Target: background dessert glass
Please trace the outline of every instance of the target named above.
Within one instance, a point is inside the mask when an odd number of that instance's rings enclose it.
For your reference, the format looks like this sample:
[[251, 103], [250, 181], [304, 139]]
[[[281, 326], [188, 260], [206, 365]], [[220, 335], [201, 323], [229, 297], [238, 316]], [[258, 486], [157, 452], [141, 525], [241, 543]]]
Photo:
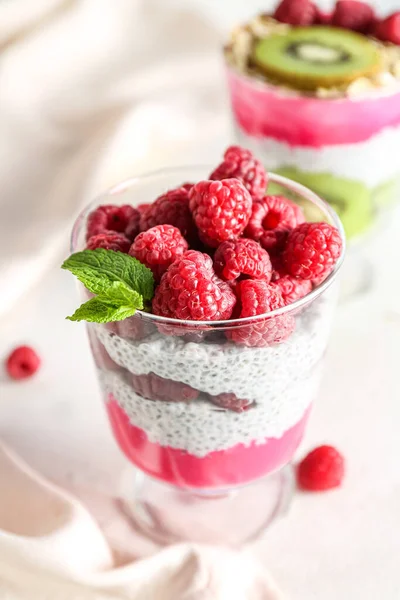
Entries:
[[[327, 345], [336, 297], [334, 284], [343, 259], [343, 253], [330, 276], [308, 295], [289, 306], [259, 317], [219, 322], [185, 322], [140, 312], [125, 321], [106, 324], [88, 324], [88, 330], [105, 404], [116, 441], [131, 464], [115, 496], [121, 498], [122, 506], [137, 527], [153, 538], [165, 543], [183, 539], [238, 544], [258, 536], [286, 504], [291, 492], [291, 472], [283, 469], [291, 460], [301, 440], [320, 381], [322, 361]], [[124, 182], [96, 200], [78, 218], [72, 234], [72, 252], [85, 248], [86, 221], [88, 214], [99, 204], [140, 204], [153, 201], [158, 195], [187, 181], [196, 181], [206, 178], [210, 170], [203, 167], [168, 169]], [[344, 237], [341, 223], [331, 207], [304, 187], [278, 176], [271, 175], [271, 182], [284, 188], [289, 196], [297, 200], [319, 220], [326, 220], [336, 226]], [[271, 330], [289, 332], [287, 339], [278, 344], [266, 345], [265, 340]], [[236, 343], [254, 334], [264, 340], [260, 347]], [[89, 293], [82, 287], [82, 295]]]
[[[347, 274], [343, 277], [346, 295], [361, 291], [371, 283], [371, 269], [358, 248], [390, 213], [386, 209], [398, 200], [400, 192], [400, 164], [398, 158], [400, 150], [400, 81], [385, 85], [383, 76], [381, 87], [363, 89], [361, 79], [350, 96], [332, 97], [306, 93], [268, 82], [260, 76], [234, 64], [231, 55], [225, 51], [227, 79], [232, 110], [235, 134], [238, 143], [251, 150], [263, 163], [266, 168], [305, 185], [330, 203], [341, 219], [349, 242], [349, 259], [346, 263]], [[268, 193], [281, 193], [280, 186], [270, 186]]]

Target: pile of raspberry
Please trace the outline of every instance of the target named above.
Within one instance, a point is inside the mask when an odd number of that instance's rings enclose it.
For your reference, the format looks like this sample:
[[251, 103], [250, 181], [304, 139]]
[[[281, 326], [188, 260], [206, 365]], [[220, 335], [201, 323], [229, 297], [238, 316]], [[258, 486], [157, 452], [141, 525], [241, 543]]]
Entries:
[[282, 0], [277, 7], [273, 15], [276, 20], [293, 26], [301, 26], [324, 25], [348, 29], [374, 37], [384, 42], [400, 45], [400, 10], [382, 19], [378, 17], [374, 9], [369, 3], [359, 0], [337, 0], [334, 10], [330, 13], [322, 12], [313, 0]]
[[[152, 303], [152, 312], [163, 317], [188, 321], [231, 321], [226, 330], [227, 339], [242, 345], [261, 347], [285, 341], [295, 329], [294, 317], [286, 312], [274, 317], [256, 318], [284, 307], [307, 295], [331, 273], [342, 251], [342, 241], [338, 230], [327, 223], [307, 223], [299, 206], [284, 196], [267, 196], [268, 175], [262, 165], [249, 150], [233, 145], [226, 150], [222, 163], [210, 174], [209, 179], [167, 191], [152, 203], [134, 208], [130, 206], [100, 206], [89, 215], [87, 225], [87, 249], [101, 248], [128, 253], [152, 270], [157, 285]], [[180, 328], [165, 324], [163, 332], [179, 335]], [[235, 319], [254, 318], [244, 325], [235, 325]]]

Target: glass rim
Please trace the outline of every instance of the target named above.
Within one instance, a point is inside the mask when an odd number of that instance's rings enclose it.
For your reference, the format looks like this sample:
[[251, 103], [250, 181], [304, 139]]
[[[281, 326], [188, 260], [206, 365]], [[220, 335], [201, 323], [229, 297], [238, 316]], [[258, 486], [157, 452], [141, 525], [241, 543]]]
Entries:
[[[268, 182], [275, 183], [281, 185], [314, 204], [324, 213], [328, 216], [334, 226], [338, 229], [342, 242], [342, 250], [333, 270], [326, 279], [305, 296], [285, 306], [259, 315], [234, 319], [210, 321], [182, 320], [157, 315], [141, 310], [137, 310], [134, 316], [139, 315], [143, 320], [147, 320], [160, 324], [172, 325], [176, 327], [196, 329], [201, 327], [209, 329], [219, 327], [228, 328], [255, 323], [297, 311], [320, 297], [332, 284], [336, 279], [345, 258], [346, 240], [343, 226], [338, 215], [327, 202], [306, 187], [287, 178], [268, 171]], [[99, 206], [99, 200], [124, 192], [136, 184], [166, 174], [170, 174], [203, 169], [208, 171], [212, 170], [212, 166], [199, 164], [164, 168], [126, 179], [114, 185], [104, 192], [98, 195], [87, 205], [81, 210], [74, 223], [70, 239], [70, 249], [72, 253], [77, 252], [76, 243], [80, 230], [87, 216], [95, 206]]]

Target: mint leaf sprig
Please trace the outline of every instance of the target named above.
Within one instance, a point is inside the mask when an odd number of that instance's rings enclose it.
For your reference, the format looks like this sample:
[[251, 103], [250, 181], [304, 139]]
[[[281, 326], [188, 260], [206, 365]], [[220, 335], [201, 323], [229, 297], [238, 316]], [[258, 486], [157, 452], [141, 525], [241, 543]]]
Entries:
[[152, 271], [135, 258], [123, 253], [99, 248], [94, 250], [86, 250], [72, 254], [63, 264], [61, 268], [70, 271], [92, 293], [96, 296], [80, 306], [75, 313], [67, 318], [72, 321], [82, 321], [102, 323], [122, 320], [135, 314], [136, 310], [148, 310], [154, 294], [154, 279]]

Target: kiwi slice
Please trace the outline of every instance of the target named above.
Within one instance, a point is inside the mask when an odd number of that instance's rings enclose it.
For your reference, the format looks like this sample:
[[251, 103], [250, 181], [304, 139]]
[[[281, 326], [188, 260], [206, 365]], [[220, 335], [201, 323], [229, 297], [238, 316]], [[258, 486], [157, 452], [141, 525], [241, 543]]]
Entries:
[[[309, 188], [322, 198], [329, 202], [339, 216], [349, 239], [361, 234], [371, 225], [374, 215], [371, 193], [361, 182], [340, 178], [328, 173], [313, 173], [301, 171], [292, 167], [286, 167], [273, 171], [279, 174], [293, 180]], [[309, 212], [310, 203], [303, 200], [298, 202], [303, 208], [307, 221], [318, 221], [322, 219], [318, 215], [319, 209], [311, 207], [311, 212]], [[271, 189], [271, 184], [268, 188], [268, 193], [280, 193], [287, 196], [287, 191], [283, 188], [279, 191], [277, 186]]]
[[347, 84], [360, 77], [373, 75], [380, 70], [382, 61], [381, 54], [377, 46], [367, 37], [352, 31], [333, 27], [316, 26], [292, 28], [287, 34], [275, 34], [262, 39], [255, 44], [252, 55], [252, 62], [268, 77], [302, 90], [314, 90], [320, 87], [331, 88]]

